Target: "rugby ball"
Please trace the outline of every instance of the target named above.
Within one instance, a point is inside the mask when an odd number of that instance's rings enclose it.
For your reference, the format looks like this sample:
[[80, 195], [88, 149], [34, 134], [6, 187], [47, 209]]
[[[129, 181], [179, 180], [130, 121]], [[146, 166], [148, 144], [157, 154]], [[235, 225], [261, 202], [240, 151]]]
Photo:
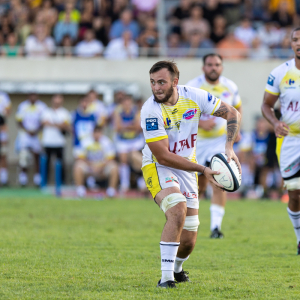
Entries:
[[217, 171], [221, 173], [218, 175], [213, 175], [213, 176], [216, 181], [217, 182], [223, 186], [225, 191], [232, 192], [237, 191], [241, 184], [241, 175], [240, 171], [236, 162], [232, 159], [230, 163], [227, 162], [227, 155], [223, 153], [220, 153], [213, 156], [210, 163], [210, 167], [213, 171]]

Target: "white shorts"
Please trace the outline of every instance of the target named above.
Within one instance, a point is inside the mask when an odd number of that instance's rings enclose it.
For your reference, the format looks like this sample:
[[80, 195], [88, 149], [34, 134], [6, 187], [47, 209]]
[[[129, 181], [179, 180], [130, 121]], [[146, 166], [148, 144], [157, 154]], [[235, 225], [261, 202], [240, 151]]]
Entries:
[[121, 139], [117, 137], [115, 139], [115, 144], [117, 153], [128, 153], [132, 151], [139, 151], [144, 148], [145, 143], [144, 138], [140, 136], [139, 136], [134, 139]]
[[204, 139], [197, 139], [196, 152], [196, 156], [198, 163], [199, 164], [204, 165], [211, 160], [212, 156], [218, 153], [224, 153], [225, 151], [226, 135], [222, 135], [222, 136], [216, 138]]
[[190, 208], [199, 209], [198, 190], [198, 178], [197, 173], [193, 172], [189, 172], [162, 166], [157, 163], [152, 163], [147, 165], [142, 168], [143, 176], [146, 183], [148, 189], [154, 198], [161, 190], [171, 187], [178, 187], [187, 200], [187, 207]]
[[23, 149], [28, 149], [37, 154], [41, 152], [41, 144], [38, 136], [32, 136], [27, 133], [28, 132], [21, 132], [18, 134], [17, 141], [17, 147], [18, 151], [19, 151]]
[[297, 173], [300, 169], [300, 137], [295, 137], [287, 136], [283, 138], [277, 138], [276, 152], [280, 167], [280, 171], [283, 178], [291, 177], [292, 176]]

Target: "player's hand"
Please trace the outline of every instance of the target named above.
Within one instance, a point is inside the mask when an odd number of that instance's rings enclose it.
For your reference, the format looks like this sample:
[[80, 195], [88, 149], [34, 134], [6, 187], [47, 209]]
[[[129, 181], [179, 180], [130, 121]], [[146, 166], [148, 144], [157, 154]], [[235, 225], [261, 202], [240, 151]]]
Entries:
[[274, 125], [274, 129], [276, 137], [280, 138], [288, 135], [289, 131], [289, 127], [286, 123], [279, 121]]
[[221, 172], [211, 170], [209, 167], [206, 167], [203, 172], [203, 173], [210, 183], [215, 186], [219, 189], [223, 191], [224, 191], [224, 190], [223, 186], [219, 184], [219, 183], [215, 181], [214, 177], [211, 175], [219, 175], [220, 173]]
[[225, 153], [227, 156], [227, 161], [229, 164], [232, 158], [236, 163], [239, 169], [241, 174], [242, 174], [242, 171], [240, 163], [238, 158], [234, 152], [232, 148], [228, 149], [226, 147]]
[[199, 123], [199, 127], [207, 131], [209, 131], [213, 129], [216, 125], [215, 121], [213, 120], [215, 119], [209, 119], [207, 120], [200, 120]]

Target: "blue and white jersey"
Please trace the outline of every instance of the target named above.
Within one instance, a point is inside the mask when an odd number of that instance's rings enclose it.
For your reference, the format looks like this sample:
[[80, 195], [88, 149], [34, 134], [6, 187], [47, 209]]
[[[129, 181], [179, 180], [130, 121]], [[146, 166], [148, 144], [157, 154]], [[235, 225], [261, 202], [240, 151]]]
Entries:
[[85, 113], [77, 109], [77, 110], [73, 112], [72, 116], [72, 120], [74, 137], [73, 145], [75, 146], [79, 146], [82, 140], [86, 138], [92, 137], [94, 128], [96, 125], [97, 121], [95, 115], [92, 113]]

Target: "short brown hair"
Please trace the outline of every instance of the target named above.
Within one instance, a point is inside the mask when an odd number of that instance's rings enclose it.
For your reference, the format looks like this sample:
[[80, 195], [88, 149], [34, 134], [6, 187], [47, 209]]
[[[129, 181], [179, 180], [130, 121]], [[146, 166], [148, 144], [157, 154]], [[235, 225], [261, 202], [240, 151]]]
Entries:
[[156, 63], [150, 68], [149, 74], [155, 73], [162, 69], [166, 68], [170, 73], [173, 79], [175, 77], [179, 79], [179, 74], [180, 74], [177, 66], [175, 62], [171, 61], [160, 61]]

